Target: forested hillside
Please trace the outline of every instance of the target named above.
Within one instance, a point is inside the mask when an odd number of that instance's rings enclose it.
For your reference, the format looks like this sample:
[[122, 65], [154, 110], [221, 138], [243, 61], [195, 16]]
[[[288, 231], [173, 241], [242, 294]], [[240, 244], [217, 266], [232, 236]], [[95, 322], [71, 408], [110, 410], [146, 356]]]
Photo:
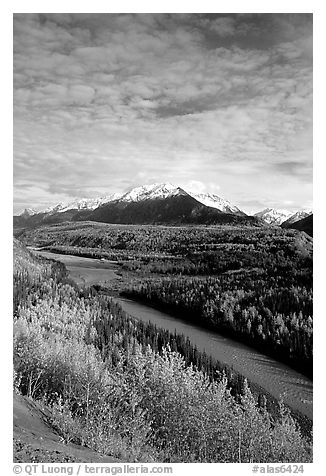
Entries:
[[252, 227], [223, 226], [209, 227], [182, 227], [111, 225], [102, 223], [82, 222], [78, 224], [67, 222], [66, 223], [39, 227], [34, 229], [16, 230], [15, 236], [27, 244], [44, 247], [62, 252], [70, 252], [112, 259], [139, 259], [144, 262], [154, 261], [157, 256], [161, 265], [157, 272], [175, 272], [170, 269], [170, 259], [182, 260], [176, 272], [186, 272], [190, 274], [217, 273], [231, 269], [237, 269], [247, 267], [273, 267], [275, 263], [279, 265], [291, 265], [293, 261], [307, 257], [312, 256], [312, 239], [294, 230], [285, 230], [267, 227], [260, 228]]
[[284, 230], [280, 228], [230, 227], [170, 227], [94, 225], [86, 222], [77, 228], [75, 224], [56, 225], [25, 232], [21, 237], [26, 243], [42, 246], [49, 250], [115, 260], [121, 265], [122, 280], [120, 290], [130, 297], [147, 301], [153, 305], [181, 315], [185, 319], [227, 334], [244, 341], [290, 364], [305, 374], [312, 376], [312, 332], [313, 328], [312, 287], [312, 238], [295, 230]]
[[264, 404], [258, 405], [245, 382], [242, 396], [237, 395], [235, 386], [231, 394], [227, 378], [221, 374], [207, 375], [208, 365], [202, 357], [198, 358], [194, 349], [180, 337], [138, 323], [120, 310], [109, 297], [88, 289], [81, 290], [67, 279], [64, 265], [34, 257], [16, 240], [14, 246], [14, 386], [16, 391], [42, 402], [52, 412], [53, 423], [66, 441], [78, 442], [98, 452], [122, 458], [126, 461], [227, 462], [299, 462], [312, 461], [311, 445], [303, 437], [286, 409], [281, 404], [279, 418], [272, 418]]
[[312, 376], [312, 338], [313, 330], [312, 293], [311, 288], [292, 282], [280, 273], [278, 280], [267, 274], [254, 272], [249, 274], [231, 274], [213, 278], [177, 278], [153, 279], [130, 287], [125, 293], [129, 297], [148, 301], [154, 305], [179, 314], [196, 323], [227, 334], [242, 340], [262, 350], [273, 355], [278, 359], [292, 364], [302, 372]]
[[313, 236], [313, 214], [311, 214], [311, 215], [293, 223], [287, 224], [289, 223], [284, 223], [283, 227], [286, 228], [290, 228], [306, 232], [308, 235]]

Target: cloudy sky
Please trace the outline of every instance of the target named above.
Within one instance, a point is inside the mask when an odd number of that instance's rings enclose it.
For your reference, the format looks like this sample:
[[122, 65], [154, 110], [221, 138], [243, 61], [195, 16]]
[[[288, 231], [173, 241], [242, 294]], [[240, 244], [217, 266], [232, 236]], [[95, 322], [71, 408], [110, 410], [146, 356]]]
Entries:
[[138, 185], [168, 181], [192, 190], [212, 192], [226, 198], [247, 212], [257, 211], [268, 206], [293, 210], [312, 207], [312, 14], [261, 14], [224, 15], [210, 14], [14, 14], [14, 208], [15, 214], [26, 207], [40, 208], [78, 197], [94, 197], [127, 190]]

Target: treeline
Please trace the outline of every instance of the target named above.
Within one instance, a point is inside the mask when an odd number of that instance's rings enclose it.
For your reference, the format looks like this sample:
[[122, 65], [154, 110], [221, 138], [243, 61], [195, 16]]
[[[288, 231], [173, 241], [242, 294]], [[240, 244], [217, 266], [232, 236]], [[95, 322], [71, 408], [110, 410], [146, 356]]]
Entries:
[[313, 304], [311, 288], [295, 285], [296, 278], [292, 275], [260, 273], [253, 272], [249, 275], [242, 273], [229, 274], [208, 278], [153, 278], [142, 283], [135, 284], [126, 289], [124, 294], [131, 298], [144, 300], [159, 308], [164, 308], [168, 311], [181, 314], [198, 325], [205, 326], [219, 332], [224, 332], [231, 336], [244, 341], [296, 367], [302, 372], [312, 376], [313, 332]]
[[[228, 389], [228, 383], [225, 377], [214, 379], [215, 368], [182, 337], [137, 322], [124, 313], [106, 296], [100, 295], [93, 289], [81, 290], [67, 279], [62, 267], [27, 253], [16, 243], [14, 274], [15, 300], [14, 333], [14, 385], [16, 390], [41, 401], [51, 409], [54, 424], [65, 440], [85, 445], [97, 451], [131, 461], [220, 462], [311, 462], [311, 446], [301, 435], [299, 429], [287, 410], [281, 405], [279, 418], [272, 418], [263, 402], [259, 406], [244, 382], [242, 395], [235, 399]], [[210, 366], [212, 373], [210, 377], [198, 369]], [[186, 354], [184, 359], [177, 350]], [[197, 368], [190, 364], [195, 361]]]
[[312, 259], [309, 257], [302, 257], [295, 261], [289, 258], [285, 258], [283, 253], [279, 253], [276, 257], [271, 256], [267, 250], [262, 253], [253, 253], [241, 251], [234, 252], [223, 249], [222, 251], [214, 252], [207, 252], [192, 254], [189, 253], [186, 257], [173, 257], [137, 256], [124, 258], [122, 255], [118, 260], [122, 265], [122, 269], [129, 271], [134, 271], [141, 273], [145, 276], [151, 274], [196, 276], [219, 275], [225, 273], [235, 272], [263, 274], [267, 273], [286, 277], [288, 282], [294, 282], [312, 288]]
[[[121, 265], [122, 278], [119, 284], [131, 295], [184, 314], [193, 320], [217, 330], [229, 333], [294, 366], [308, 375], [312, 376], [312, 285], [313, 277], [312, 254], [312, 239], [294, 230], [284, 230], [280, 228], [220, 227], [175, 227], [110, 225], [85, 222], [79, 224], [67, 223], [26, 231], [25, 238], [29, 243], [47, 245], [47, 249], [84, 256], [117, 260]], [[154, 275], [169, 276], [166, 281], [159, 278], [146, 279]], [[136, 285], [129, 285], [133, 277]], [[196, 276], [200, 277], [199, 281], [193, 280]], [[190, 277], [184, 280], [181, 276]]]
[[89, 222], [82, 222], [78, 223], [66, 223], [25, 230], [19, 238], [26, 243], [41, 246], [70, 246], [82, 248], [89, 248], [105, 251], [135, 251], [139, 253], [166, 253], [175, 256], [184, 256], [207, 252], [230, 251], [249, 252], [248, 260], [252, 253], [257, 254], [269, 252], [276, 257], [279, 252], [290, 259], [300, 255], [305, 255], [312, 250], [311, 239], [294, 230], [284, 230], [280, 228], [265, 228], [225, 226], [205, 227], [179, 227], [116, 225]]
[[73, 223], [67, 223], [26, 230], [21, 237], [27, 244], [41, 246], [51, 251], [88, 257], [115, 260], [123, 263], [125, 270], [144, 274], [189, 275], [218, 275], [225, 272], [254, 270], [278, 272], [291, 275], [300, 271], [301, 279], [305, 279], [305, 286], [312, 286], [312, 239], [294, 230], [284, 230], [280, 228], [221, 227], [167, 227], [115, 225], [82, 222], [77, 225]]
[[[133, 319], [121, 309], [120, 305], [111, 300], [105, 300], [105, 311], [101, 318], [96, 320], [94, 324], [96, 328], [98, 336], [97, 346], [100, 349], [105, 360], [116, 363], [116, 357], [112, 353], [113, 343], [116, 332], [123, 333], [122, 346], [127, 353], [129, 349], [134, 347], [137, 343], [144, 347], [150, 346], [153, 351], [162, 354], [165, 348], [169, 348], [172, 352], [176, 352], [182, 355], [187, 366], [191, 366], [205, 373], [210, 381], [220, 381], [224, 374], [227, 378], [227, 385], [234, 397], [239, 400], [243, 391], [244, 377], [230, 367], [220, 363], [204, 352], [199, 351], [196, 346], [192, 345], [189, 339], [182, 334], [172, 333], [166, 330], [159, 328], [151, 323], [147, 323]], [[264, 399], [263, 391], [256, 386], [254, 390], [257, 402], [266, 401], [266, 404], [270, 411], [275, 411], [275, 400], [272, 398]], [[115, 316], [112, 320], [111, 314], [107, 314], [108, 309]]]
[[[149, 346], [156, 352], [162, 353], [164, 349], [168, 347], [174, 352], [178, 352], [184, 357], [186, 365], [192, 365], [199, 370], [204, 372], [211, 381], [220, 380], [223, 373], [227, 378], [228, 386], [235, 398], [239, 400], [243, 390], [244, 378], [227, 365], [222, 364], [203, 352], [198, 351], [197, 347], [192, 345], [188, 337], [159, 328], [151, 323], [146, 323], [133, 319], [121, 309], [120, 305], [108, 296], [97, 292], [96, 286], [80, 289], [73, 281], [69, 279], [64, 264], [53, 260], [49, 261], [29, 253], [30, 260], [39, 267], [44, 266], [44, 272], [31, 274], [27, 269], [16, 269], [14, 276], [14, 288], [13, 292], [14, 316], [20, 309], [34, 307], [38, 301], [46, 299], [50, 296], [58, 296], [58, 303], [61, 307], [63, 302], [73, 304], [74, 300], [82, 299], [90, 307], [98, 310], [93, 323], [97, 333], [96, 345], [101, 351], [106, 362], [117, 364], [119, 360], [119, 355], [121, 348], [126, 354], [131, 347], [134, 351], [136, 345]], [[270, 410], [275, 410], [274, 399], [270, 398], [267, 403]], [[69, 285], [68, 297], [62, 295], [63, 285]], [[115, 342], [117, 333], [123, 337], [118, 348]], [[256, 400], [262, 401], [259, 389], [255, 387]]]

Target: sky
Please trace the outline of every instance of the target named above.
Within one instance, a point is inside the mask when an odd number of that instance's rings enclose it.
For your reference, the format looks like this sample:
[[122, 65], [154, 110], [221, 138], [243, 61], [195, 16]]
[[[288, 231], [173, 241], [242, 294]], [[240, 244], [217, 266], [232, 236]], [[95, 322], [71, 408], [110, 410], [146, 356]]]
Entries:
[[74, 14], [14, 14], [14, 213], [19, 213], [26, 207], [38, 209], [76, 198], [88, 198], [126, 191], [135, 186], [157, 182], [170, 182], [197, 192], [211, 192], [229, 200], [247, 213], [256, 212], [270, 206], [293, 211], [312, 208], [312, 14]]

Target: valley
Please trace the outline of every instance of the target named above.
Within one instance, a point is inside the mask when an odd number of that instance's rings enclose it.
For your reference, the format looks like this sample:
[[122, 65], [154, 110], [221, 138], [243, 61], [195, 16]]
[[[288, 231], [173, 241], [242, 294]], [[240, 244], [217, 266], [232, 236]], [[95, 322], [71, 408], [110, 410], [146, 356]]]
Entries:
[[[13, 184], [13, 358], [14, 472], [25, 471], [19, 463], [78, 463], [78, 472], [117, 472], [117, 467], [82, 466], [83, 462], [128, 464], [123, 469], [129, 472], [174, 472], [173, 462], [182, 472], [182, 463], [234, 463], [252, 465], [252, 472], [304, 472], [304, 463], [318, 462], [319, 451], [313, 453], [315, 405], [314, 369], [313, 180], [313, 16], [312, 12], [178, 13], [12, 12], [13, 50], [13, 176], [4, 181]], [[52, 473], [61, 468], [51, 465]]]
[[[88, 221], [79, 223], [69, 222], [14, 230], [16, 237], [29, 247], [32, 261], [50, 270], [55, 280], [52, 284], [30, 278], [30, 271], [18, 274], [14, 301], [18, 314], [17, 326], [30, 313], [39, 315], [40, 323], [34, 320], [31, 325], [44, 326], [44, 340], [53, 339], [46, 329], [55, 329], [67, 340], [81, 334], [77, 321], [85, 319], [85, 335], [80, 342], [91, 343], [99, 352], [110, 372], [117, 372], [120, 365], [127, 366], [149, 351], [165, 359], [182, 358], [186, 369], [183, 379], [191, 371], [215, 385], [222, 385], [223, 377], [233, 400], [235, 414], [244, 401], [247, 381], [257, 413], [266, 411], [273, 422], [283, 418], [279, 405], [280, 397], [291, 413], [294, 425], [309, 441], [312, 424], [312, 238], [299, 231], [266, 226], [184, 226], [116, 225]], [[29, 371], [18, 357], [19, 391], [29, 392]], [[91, 444], [91, 449], [119, 459], [122, 453]], [[141, 406], [156, 419], [157, 408], [143, 397]], [[67, 399], [73, 421], [82, 422], [82, 418]], [[43, 383], [38, 382], [32, 394], [35, 399], [43, 393]], [[51, 385], [51, 381], [44, 380], [44, 392]], [[130, 378], [124, 369], [118, 378]], [[197, 393], [202, 384], [194, 384], [193, 391]], [[65, 317], [70, 305], [73, 310], [70, 317]], [[211, 461], [218, 459], [212, 447]], [[160, 418], [167, 424], [166, 411]], [[147, 392], [146, 384], [137, 396]], [[67, 322], [61, 330], [60, 319]], [[44, 301], [32, 298], [35, 293]], [[121, 434], [118, 423], [115, 435]], [[158, 451], [155, 444], [150, 451]], [[131, 444], [127, 437], [124, 444]], [[89, 321], [88, 315], [96, 316]], [[191, 437], [190, 445], [196, 444]]]
[[[251, 348], [232, 339], [194, 325], [187, 321], [187, 316], [177, 317], [123, 297], [119, 297], [115, 300], [121, 305], [122, 309], [130, 315], [145, 322], [150, 322], [159, 327], [174, 333], [182, 334], [194, 344], [200, 352], [204, 352], [210, 357], [222, 363], [231, 367], [237, 372], [247, 378], [249, 382], [257, 385], [266, 391], [277, 400], [282, 395], [286, 404], [292, 409], [301, 413], [312, 420], [313, 387], [312, 381], [308, 378], [285, 365]], [[79, 285], [88, 286], [98, 284], [103, 288], [112, 288], [112, 282], [120, 279], [116, 273], [119, 268], [116, 262], [104, 262], [98, 259], [94, 259], [35, 250], [36, 254], [49, 259], [55, 259], [65, 264], [71, 278]]]
[[[127, 297], [144, 302], [174, 314], [187, 315], [187, 320], [239, 340], [288, 364], [307, 375], [312, 377], [312, 239], [297, 231], [277, 228], [235, 227], [168, 227], [95, 224], [90, 221], [78, 224], [70, 223], [52, 225], [25, 231], [16, 235], [29, 246], [42, 247], [43, 251], [79, 256], [78, 260], [85, 262], [85, 258], [91, 258], [86, 266], [91, 267], [94, 259], [101, 259], [101, 286], [112, 294], [117, 295], [121, 293]], [[109, 260], [114, 262], [120, 267], [116, 272], [120, 278], [109, 279], [111, 271], [104, 270], [110, 266]], [[66, 257], [68, 263], [74, 258]], [[108, 277], [104, 283], [106, 272]]]

